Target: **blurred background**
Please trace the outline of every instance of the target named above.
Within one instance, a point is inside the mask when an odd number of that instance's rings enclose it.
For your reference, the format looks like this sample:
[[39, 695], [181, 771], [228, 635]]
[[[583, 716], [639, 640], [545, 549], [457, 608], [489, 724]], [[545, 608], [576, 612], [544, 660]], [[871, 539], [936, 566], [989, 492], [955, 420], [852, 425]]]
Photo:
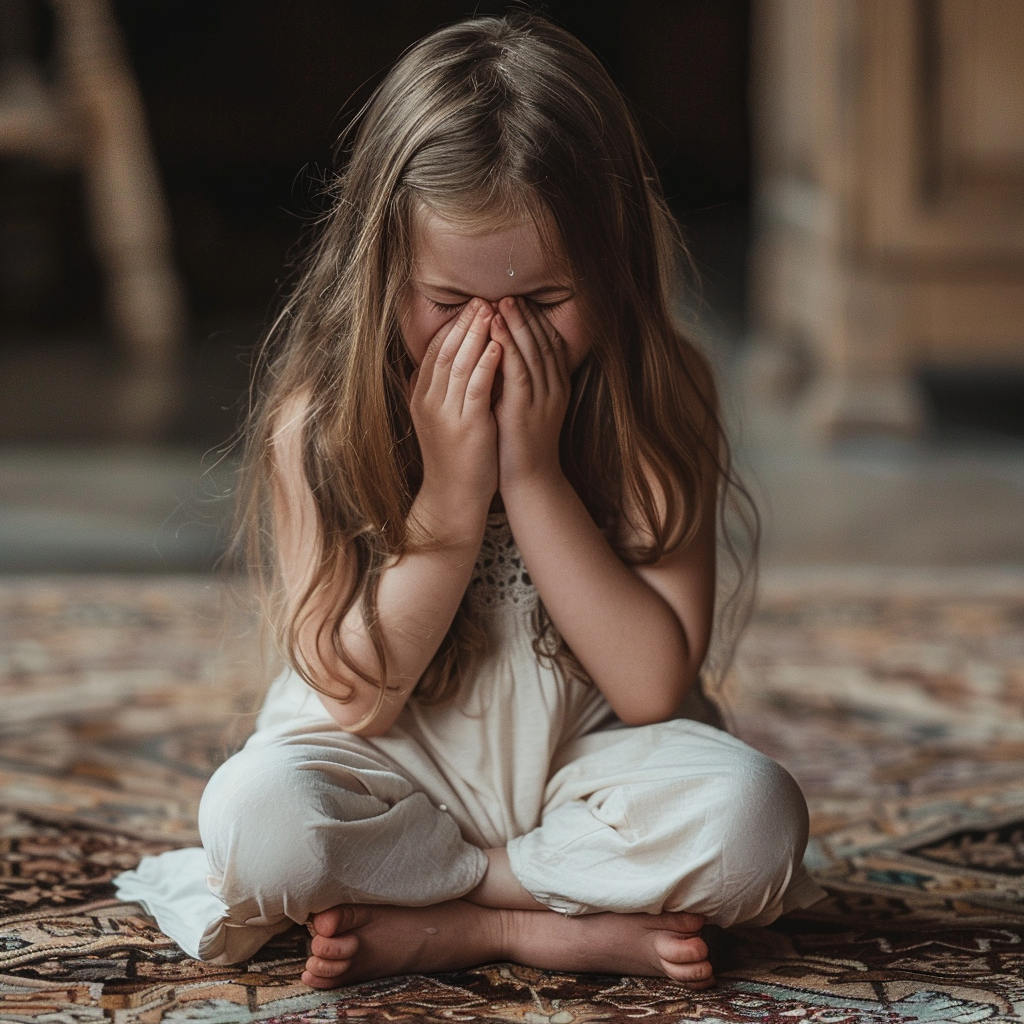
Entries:
[[705, 342], [719, 368], [741, 465], [765, 515], [765, 559], [769, 565], [968, 566], [1024, 563], [1024, 70], [1024, 6], [1017, 0], [637, 0], [602, 4], [557, 0], [542, 4], [333, 0], [0, 0], [0, 572], [208, 571], [224, 543], [233, 465], [228, 446], [244, 411], [250, 358], [286, 283], [303, 231], [318, 211], [339, 130], [398, 55], [423, 33], [465, 15], [537, 6], [598, 52], [634, 106], [691, 249], [699, 279], [679, 300], [680, 315]]

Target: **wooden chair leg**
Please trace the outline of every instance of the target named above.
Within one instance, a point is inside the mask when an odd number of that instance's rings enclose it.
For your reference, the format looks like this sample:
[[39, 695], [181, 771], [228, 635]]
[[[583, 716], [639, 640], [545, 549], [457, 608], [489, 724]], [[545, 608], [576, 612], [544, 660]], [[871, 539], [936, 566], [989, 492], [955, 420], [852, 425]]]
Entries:
[[74, 120], [81, 126], [81, 156], [87, 199], [99, 260], [104, 271], [111, 319], [126, 348], [127, 372], [118, 413], [123, 428], [135, 436], [158, 435], [173, 414], [178, 400], [181, 353], [185, 320], [182, 294], [172, 262], [168, 217], [146, 129], [142, 104], [108, 0], [53, 0], [58, 17], [60, 59]]

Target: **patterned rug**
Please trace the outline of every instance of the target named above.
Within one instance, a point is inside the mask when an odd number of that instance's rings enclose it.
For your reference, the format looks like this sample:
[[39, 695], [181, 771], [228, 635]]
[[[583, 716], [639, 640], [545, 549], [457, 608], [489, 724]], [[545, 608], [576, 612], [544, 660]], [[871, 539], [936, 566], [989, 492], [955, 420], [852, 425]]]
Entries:
[[220, 592], [206, 579], [13, 579], [0, 584], [0, 1021], [41, 1024], [215, 1022], [519, 1021], [534, 1024], [635, 1021], [927, 1024], [1018, 1021], [1024, 1013], [1024, 572], [903, 574], [845, 571], [770, 575], [727, 691], [735, 732], [785, 763], [810, 798], [813, 836], [807, 862], [831, 895], [826, 902], [768, 927], [721, 936], [717, 988], [696, 995], [669, 981], [634, 977], [569, 976], [501, 963], [448, 975], [393, 978], [324, 995], [297, 981], [305, 950], [301, 931], [286, 933], [241, 967], [206, 967], [181, 954], [138, 908], [115, 901], [109, 879], [147, 853], [196, 842], [195, 811], [206, 776], [249, 730], [260, 668], [252, 631], [238, 613], [224, 613]]

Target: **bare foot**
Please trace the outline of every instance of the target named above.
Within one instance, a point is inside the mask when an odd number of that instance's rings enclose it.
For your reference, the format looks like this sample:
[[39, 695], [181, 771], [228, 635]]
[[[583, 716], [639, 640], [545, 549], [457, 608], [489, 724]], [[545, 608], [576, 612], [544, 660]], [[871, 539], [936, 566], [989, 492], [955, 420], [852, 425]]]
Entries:
[[607, 913], [570, 918], [550, 911], [498, 910], [458, 900], [421, 908], [360, 905], [342, 905], [315, 915], [311, 921], [312, 951], [301, 980], [312, 987], [327, 988], [390, 975], [456, 970], [501, 959], [550, 970], [667, 976], [697, 989], [715, 984], [706, 944], [697, 934], [705, 919], [685, 913], [655, 915]]
[[312, 933], [311, 952], [300, 980], [314, 988], [328, 988], [384, 976], [455, 970], [503, 958], [500, 912], [459, 900], [419, 908], [370, 905], [341, 905], [314, 915], [309, 926]]

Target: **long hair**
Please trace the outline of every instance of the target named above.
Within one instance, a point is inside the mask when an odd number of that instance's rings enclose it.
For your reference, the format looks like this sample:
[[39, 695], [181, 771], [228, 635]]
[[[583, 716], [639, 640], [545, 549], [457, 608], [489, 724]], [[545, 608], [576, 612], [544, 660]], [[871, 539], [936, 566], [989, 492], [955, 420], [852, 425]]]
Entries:
[[[563, 470], [621, 558], [631, 564], [651, 564], [692, 540], [701, 522], [726, 508], [725, 494], [734, 480], [709, 363], [673, 323], [668, 302], [682, 244], [628, 106], [598, 59], [574, 37], [540, 16], [524, 14], [470, 19], [439, 30], [410, 48], [381, 83], [341, 141], [341, 169], [301, 272], [259, 355], [243, 467], [236, 548], [260, 581], [264, 604], [284, 655], [312, 686], [343, 700], [339, 687], [311, 677], [297, 650], [297, 634], [316, 597], [349, 580], [321, 629], [346, 667], [384, 692], [386, 658], [376, 606], [377, 584], [386, 563], [416, 545], [405, 524], [423, 472], [408, 408], [407, 385], [412, 366], [397, 327], [411, 271], [414, 217], [425, 210], [464, 224], [497, 229], [530, 220], [545, 229], [564, 257], [592, 348], [575, 375], [560, 444]], [[303, 466], [319, 517], [319, 562], [304, 595], [286, 602], [276, 562], [272, 509], [274, 429], [284, 407], [298, 395], [304, 395]], [[413, 696], [424, 703], [452, 698], [486, 644], [485, 634], [464, 602]], [[345, 647], [340, 623], [359, 605], [382, 672], [379, 679], [354, 664]], [[535, 650], [572, 676], [586, 675], [540, 606], [535, 619]], [[627, 528], [645, 542], [626, 547]]]

